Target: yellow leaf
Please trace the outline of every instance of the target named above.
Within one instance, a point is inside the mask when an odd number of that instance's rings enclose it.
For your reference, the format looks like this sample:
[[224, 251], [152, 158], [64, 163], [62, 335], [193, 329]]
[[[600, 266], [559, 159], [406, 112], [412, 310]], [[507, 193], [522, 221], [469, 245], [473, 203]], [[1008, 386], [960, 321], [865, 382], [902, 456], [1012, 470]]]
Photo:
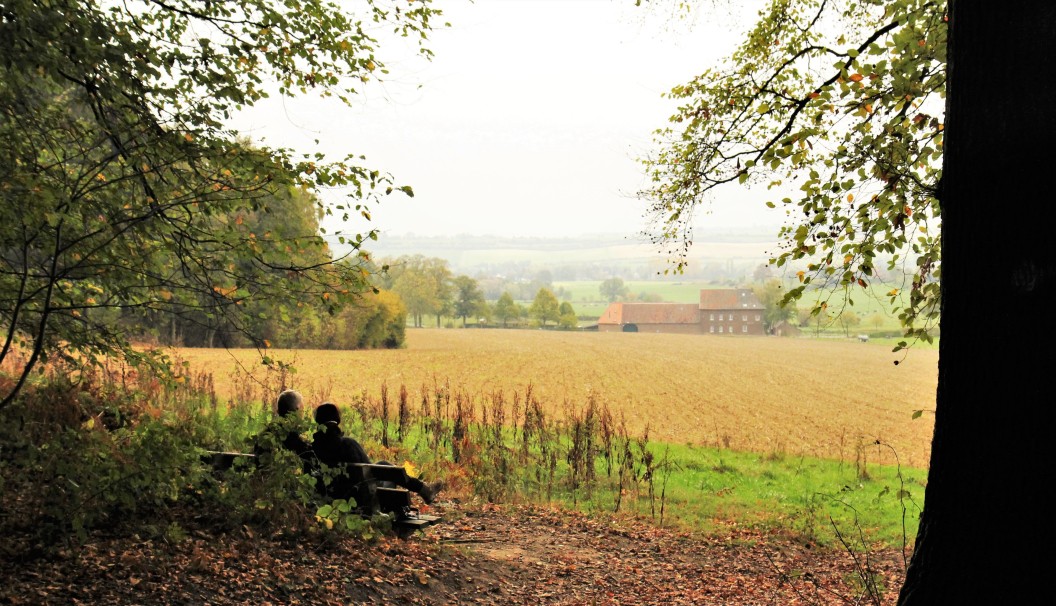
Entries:
[[847, 199], [848, 202], [853, 202], [854, 198], [854, 195], [852, 194], [848, 194]]
[[844, 258], [844, 265], [849, 265], [854, 256], [850, 255], [846, 255]]
[[889, 296], [897, 296], [899, 293], [899, 289], [893, 289], [886, 294]]
[[405, 460], [403, 465], [405, 469], [408, 476], [414, 478], [418, 477], [419, 473], [414, 464], [410, 461]]
[[797, 276], [800, 282], [804, 282], [805, 272], [801, 270], [797, 272]]
[[855, 73], [850, 76], [849, 79], [854, 82], [859, 82], [863, 79], [863, 75], [859, 73]]

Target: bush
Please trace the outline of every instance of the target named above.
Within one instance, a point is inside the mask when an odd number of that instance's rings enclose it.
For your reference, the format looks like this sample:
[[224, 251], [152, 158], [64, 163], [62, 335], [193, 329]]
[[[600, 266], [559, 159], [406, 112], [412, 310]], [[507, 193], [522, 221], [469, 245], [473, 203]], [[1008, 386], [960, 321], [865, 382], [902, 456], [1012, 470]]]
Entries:
[[247, 432], [262, 426], [266, 417], [260, 404], [235, 404], [220, 411], [213, 395], [198, 389], [203, 384], [185, 378], [167, 381], [125, 369], [111, 369], [110, 374], [82, 373], [67, 367], [53, 367], [46, 376], [27, 387], [18, 400], [0, 414], [0, 479], [8, 515], [0, 517], [0, 533], [24, 549], [45, 550], [84, 540], [95, 529], [122, 530], [171, 539], [179, 538], [184, 524], [206, 524], [221, 530], [250, 525], [299, 530], [314, 524], [314, 479], [303, 473], [299, 459], [284, 450], [258, 465], [251, 459], [220, 475], [202, 457], [205, 448], [245, 448]]

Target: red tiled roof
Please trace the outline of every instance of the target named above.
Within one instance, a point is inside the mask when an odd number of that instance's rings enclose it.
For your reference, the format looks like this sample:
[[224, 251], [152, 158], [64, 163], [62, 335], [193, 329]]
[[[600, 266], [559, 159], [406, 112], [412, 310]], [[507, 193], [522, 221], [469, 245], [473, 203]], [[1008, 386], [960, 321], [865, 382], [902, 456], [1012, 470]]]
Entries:
[[664, 303], [612, 303], [599, 318], [598, 324], [699, 324], [699, 307], [694, 304]]
[[760, 310], [764, 308], [750, 289], [703, 289], [700, 293], [700, 310], [740, 310], [745, 309]]

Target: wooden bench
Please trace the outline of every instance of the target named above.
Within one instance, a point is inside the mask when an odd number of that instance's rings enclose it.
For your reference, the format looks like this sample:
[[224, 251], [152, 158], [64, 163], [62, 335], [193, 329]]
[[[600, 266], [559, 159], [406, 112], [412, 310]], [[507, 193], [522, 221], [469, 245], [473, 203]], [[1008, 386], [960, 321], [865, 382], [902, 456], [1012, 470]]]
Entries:
[[[357, 504], [362, 515], [369, 517], [378, 513], [386, 513], [394, 515], [393, 528], [399, 536], [404, 538], [412, 534], [416, 530], [421, 530], [443, 520], [440, 516], [423, 514], [412, 505], [411, 492], [402, 486], [409, 482], [405, 467], [380, 464], [347, 464], [349, 478], [357, 485]], [[236, 461], [256, 461], [256, 455], [249, 453], [222, 451], [206, 451], [201, 456], [201, 460], [219, 472], [227, 471], [233, 467]]]
[[249, 453], [236, 452], [214, 451], [205, 451], [200, 457], [203, 463], [209, 464], [214, 471], [225, 471], [231, 468], [236, 460], [240, 460], [255, 461], [256, 455]]
[[400, 536], [408, 536], [416, 530], [423, 529], [439, 522], [442, 517], [420, 513], [418, 508], [413, 506], [410, 491], [404, 487], [409, 479], [404, 467], [392, 465], [372, 463], [373, 464], [347, 464], [348, 475], [359, 489], [357, 502], [365, 516], [373, 515], [377, 513], [390, 513], [394, 515], [393, 527]]

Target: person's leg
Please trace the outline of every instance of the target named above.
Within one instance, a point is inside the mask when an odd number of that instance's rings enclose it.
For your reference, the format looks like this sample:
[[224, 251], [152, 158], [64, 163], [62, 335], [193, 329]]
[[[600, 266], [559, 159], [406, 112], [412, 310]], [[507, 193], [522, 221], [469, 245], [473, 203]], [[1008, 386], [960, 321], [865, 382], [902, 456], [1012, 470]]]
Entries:
[[[443, 486], [442, 482], [435, 482], [428, 484], [424, 483], [421, 479], [414, 477], [407, 476], [406, 482], [397, 482], [395, 484], [420, 495], [427, 504], [431, 504]], [[375, 463], [379, 465], [392, 465], [391, 463], [382, 460]]]

